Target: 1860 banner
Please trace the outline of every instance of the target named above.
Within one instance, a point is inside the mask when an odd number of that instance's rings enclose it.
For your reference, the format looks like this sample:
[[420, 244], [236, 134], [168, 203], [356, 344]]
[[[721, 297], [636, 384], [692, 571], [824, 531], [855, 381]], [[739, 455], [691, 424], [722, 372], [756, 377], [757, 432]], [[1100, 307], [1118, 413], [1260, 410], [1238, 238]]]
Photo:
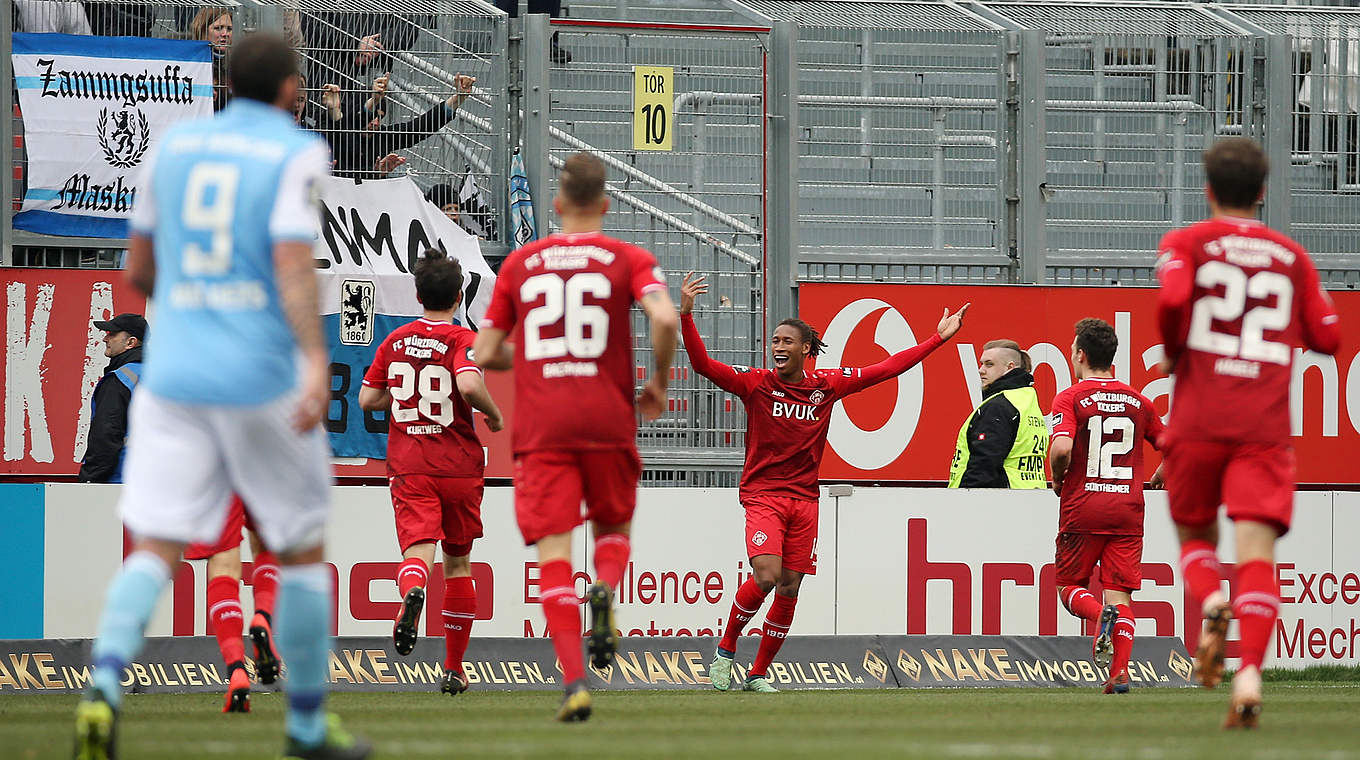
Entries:
[[[1010, 286], [949, 286], [874, 284], [804, 284], [800, 291], [800, 316], [822, 331], [829, 350], [818, 361], [821, 366], [864, 366], [920, 342], [933, 333], [942, 310], [973, 302], [963, 332], [907, 374], [849, 398], [835, 408], [822, 478], [856, 480], [945, 481], [958, 428], [981, 397], [978, 361], [984, 343], [1001, 337], [1016, 340], [1033, 358], [1040, 403], [1046, 413], [1054, 395], [1074, 382], [1069, 357], [1074, 322], [1086, 316], [1099, 317], [1115, 325], [1120, 345], [1115, 361], [1115, 375], [1145, 393], [1164, 414], [1171, 401], [1172, 382], [1155, 368], [1164, 355], [1155, 321], [1155, 289]], [[1360, 334], [1352, 327], [1360, 323], [1360, 293], [1332, 292], [1343, 323], [1343, 347], [1335, 358], [1296, 350], [1291, 405], [1299, 480], [1306, 483], [1360, 484], [1360, 472], [1351, 453], [1360, 448]]]

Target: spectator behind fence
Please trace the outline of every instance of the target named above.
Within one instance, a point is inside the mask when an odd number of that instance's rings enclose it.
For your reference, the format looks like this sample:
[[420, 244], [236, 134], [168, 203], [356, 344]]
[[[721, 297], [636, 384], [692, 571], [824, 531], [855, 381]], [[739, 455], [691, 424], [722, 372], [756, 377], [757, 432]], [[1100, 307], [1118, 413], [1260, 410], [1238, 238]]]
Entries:
[[89, 432], [86, 451], [79, 473], [79, 482], [122, 483], [122, 472], [128, 425], [128, 409], [133, 392], [140, 378], [147, 322], [140, 314], [123, 313], [110, 320], [93, 322], [96, 328], [105, 331], [105, 354], [110, 360], [93, 393]]
[[331, 145], [335, 163], [334, 174], [344, 176], [383, 176], [405, 163], [406, 159], [395, 152], [414, 146], [437, 132], [454, 118], [463, 101], [469, 96], [476, 81], [475, 77], [458, 74], [455, 78], [456, 92], [428, 111], [408, 121], [384, 127], [381, 121], [385, 115], [388, 81], [386, 75], [375, 79], [372, 98], [355, 113], [346, 112], [342, 119], [332, 122], [329, 129], [322, 130]]
[[58, 2], [51, 0], [15, 0], [13, 7], [13, 29], [17, 32], [40, 33], [58, 33], [78, 35], [91, 35], [92, 30], [84, 8], [79, 2]]
[[[527, 0], [527, 13], [532, 14], [546, 14], [553, 18], [562, 17], [562, 0]], [[558, 33], [554, 32], [550, 39], [550, 53], [552, 62], [564, 65], [571, 62], [572, 56], [568, 51], [560, 47], [558, 43]], [[519, 15], [519, 0], [495, 0], [495, 5], [513, 18]]]
[[320, 105], [309, 98], [306, 77], [300, 77], [300, 85], [294, 108], [295, 121], [301, 127], [310, 131], [319, 132], [323, 126], [342, 120], [340, 87], [334, 84], [328, 84], [320, 88]]
[[213, 68], [214, 111], [221, 110], [232, 97], [229, 85], [228, 56], [232, 43], [234, 27], [231, 8], [224, 6], [213, 6], [200, 9], [190, 21], [188, 35], [190, 39], [208, 41], [211, 47]]
[[431, 187], [425, 196], [428, 201], [440, 209], [451, 221], [461, 226], [460, 217], [460, 204], [455, 190], [451, 185], [441, 183]]
[[300, 35], [306, 40], [307, 75], [314, 82], [339, 82], [346, 96], [345, 112], [354, 111], [354, 105], [363, 97], [362, 86], [376, 75], [392, 71], [392, 52], [411, 50], [423, 24], [433, 27], [433, 20], [427, 17], [407, 16], [390, 13], [304, 13], [300, 19]]
[[84, 5], [93, 34], [103, 36], [126, 36], [151, 37], [154, 18], [154, 8], [148, 4], [133, 4], [125, 2], [92, 2], [86, 1]]

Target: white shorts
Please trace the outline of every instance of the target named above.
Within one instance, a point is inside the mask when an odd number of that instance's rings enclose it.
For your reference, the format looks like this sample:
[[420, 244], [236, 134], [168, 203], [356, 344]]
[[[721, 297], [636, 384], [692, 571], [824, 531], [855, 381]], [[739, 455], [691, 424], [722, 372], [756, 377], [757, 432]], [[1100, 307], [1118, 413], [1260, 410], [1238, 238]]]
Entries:
[[241, 496], [265, 545], [275, 552], [286, 553], [318, 546], [323, 539], [332, 482], [329, 447], [321, 428], [301, 435], [291, 425], [296, 402], [294, 393], [260, 406], [215, 406], [169, 401], [144, 388], [135, 391], [129, 414], [129, 440], [120, 513], [126, 527], [136, 536], [190, 543], [210, 543], [220, 538], [233, 492]]

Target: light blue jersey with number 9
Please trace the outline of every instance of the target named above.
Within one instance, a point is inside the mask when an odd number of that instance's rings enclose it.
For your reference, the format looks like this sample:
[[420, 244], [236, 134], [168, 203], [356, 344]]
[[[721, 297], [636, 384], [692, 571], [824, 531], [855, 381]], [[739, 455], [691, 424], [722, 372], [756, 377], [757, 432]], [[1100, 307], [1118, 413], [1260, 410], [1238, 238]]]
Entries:
[[161, 397], [183, 402], [222, 405], [253, 405], [268, 402], [292, 390], [296, 383], [296, 343], [282, 307], [274, 269], [273, 248], [276, 243], [314, 241], [320, 215], [314, 196], [316, 181], [329, 173], [330, 153], [322, 138], [298, 128], [288, 113], [256, 101], [239, 98], [212, 119], [179, 124], [169, 129], [148, 158], [131, 222], [132, 233], [153, 238], [156, 270], [152, 335], [145, 352], [144, 384]]

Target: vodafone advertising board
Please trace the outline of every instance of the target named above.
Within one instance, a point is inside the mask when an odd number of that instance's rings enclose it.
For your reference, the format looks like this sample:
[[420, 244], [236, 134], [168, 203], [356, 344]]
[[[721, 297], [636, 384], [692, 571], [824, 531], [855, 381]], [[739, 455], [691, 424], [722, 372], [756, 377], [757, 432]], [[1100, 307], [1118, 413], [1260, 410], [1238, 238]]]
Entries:
[[[803, 284], [799, 296], [801, 318], [821, 330], [829, 349], [817, 362], [826, 367], [868, 365], [926, 339], [933, 332], [943, 309], [973, 303], [964, 328], [955, 338], [906, 374], [836, 404], [821, 476], [831, 480], [946, 481], [958, 429], [982, 397], [977, 367], [983, 344], [998, 337], [1016, 340], [1032, 355], [1040, 404], [1046, 413], [1055, 394], [1074, 382], [1069, 356], [1074, 323], [1085, 316], [1101, 317], [1115, 326], [1120, 344], [1114, 367], [1116, 376], [1148, 396], [1164, 415], [1169, 407], [1172, 382], [1154, 369], [1164, 354], [1155, 322], [1156, 289], [1013, 286], [959, 286], [867, 284]], [[1336, 358], [1296, 350], [1291, 408], [1300, 483], [1352, 485], [1360, 483], [1360, 467], [1355, 467], [1354, 454], [1360, 450], [1360, 331], [1343, 329], [1342, 347]], [[1343, 325], [1360, 325], [1360, 293], [1332, 291]]]
[[[804, 581], [792, 635], [1080, 635], [1082, 626], [1061, 609], [1054, 584], [1053, 557], [1058, 499], [1048, 491], [949, 491], [944, 489], [856, 488], [850, 496], [821, 498], [818, 574]], [[92, 638], [103, 603], [105, 582], [118, 568], [123, 547], [115, 506], [120, 487], [72, 484], [0, 485], [0, 504], [22, 505], [40, 521], [9, 519], [0, 546], [11, 582], [0, 588], [7, 615], [0, 622], [0, 638]], [[627, 636], [713, 636], [719, 631], [739, 585], [749, 574], [742, 537], [743, 518], [735, 489], [645, 489], [640, 492], [631, 561], [619, 592], [617, 624]], [[1304, 492], [1298, 494], [1294, 530], [1280, 543], [1278, 573], [1284, 603], [1269, 654], [1280, 667], [1360, 663], [1360, 553], [1352, 539], [1360, 533], [1360, 493]], [[336, 487], [326, 556], [336, 582], [336, 631], [343, 636], [389, 636], [399, 599], [393, 578], [399, 560], [387, 487]], [[472, 557], [479, 601], [473, 637], [544, 636], [535, 555], [521, 544], [514, 520], [511, 489], [490, 488], [483, 506], [486, 537], [475, 544]], [[1142, 588], [1134, 595], [1138, 637], [1187, 635], [1193, 649], [1200, 619], [1184, 598], [1174, 567], [1178, 554], [1162, 492], [1148, 495]], [[152, 635], [206, 635], [206, 563], [182, 563], [150, 626]], [[584, 595], [592, 566], [589, 536], [584, 529], [575, 535], [576, 589]], [[251, 605], [248, 566], [242, 604]], [[747, 635], [758, 633], [763, 613], [748, 625]], [[754, 655], [754, 641], [742, 644], [742, 658]], [[70, 562], [72, 547], [80, 547], [81, 562]], [[42, 577], [23, 580], [38, 567]]]

